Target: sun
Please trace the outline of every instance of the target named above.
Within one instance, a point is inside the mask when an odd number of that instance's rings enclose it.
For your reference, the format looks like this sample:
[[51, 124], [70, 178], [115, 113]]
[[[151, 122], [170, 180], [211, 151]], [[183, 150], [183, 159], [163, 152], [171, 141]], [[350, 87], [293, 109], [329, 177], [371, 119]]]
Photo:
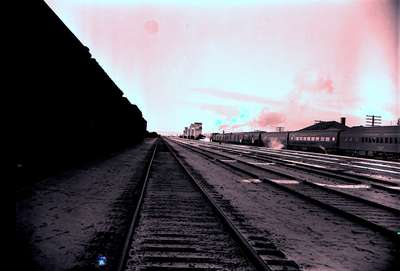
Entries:
[[159, 25], [157, 21], [155, 20], [149, 20], [145, 22], [144, 27], [145, 31], [150, 34], [154, 34], [158, 33], [159, 29]]

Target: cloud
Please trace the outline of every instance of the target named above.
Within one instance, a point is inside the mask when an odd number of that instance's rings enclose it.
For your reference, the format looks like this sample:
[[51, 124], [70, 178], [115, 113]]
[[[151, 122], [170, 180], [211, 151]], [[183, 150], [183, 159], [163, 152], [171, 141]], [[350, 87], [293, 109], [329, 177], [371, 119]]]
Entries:
[[330, 93], [334, 92], [334, 86], [333, 82], [330, 78], [315, 71], [308, 70], [300, 73], [296, 76], [295, 81], [296, 88], [300, 91], [325, 92]]
[[249, 126], [250, 126], [257, 129], [265, 129], [268, 127], [275, 127], [284, 123], [286, 119], [285, 114], [277, 112], [271, 112], [267, 110], [269, 109], [264, 108], [257, 117], [252, 120], [248, 122]]
[[[147, 121], [149, 130], [179, 130], [187, 123], [186, 119], [201, 120], [206, 128], [215, 130], [222, 124], [235, 129], [252, 129], [244, 125], [254, 118], [252, 125], [261, 125], [267, 117], [257, 116], [261, 109], [267, 106], [270, 111], [270, 123], [274, 123], [273, 113], [282, 112], [286, 118], [283, 124], [277, 124], [294, 130], [310, 124], [316, 119], [336, 119], [341, 116], [358, 115], [361, 119], [366, 114], [359, 108], [375, 108], [387, 119], [399, 115], [398, 105], [400, 81], [399, 74], [399, 1], [388, 0], [376, 1], [345, 1], [341, 4], [298, 0], [289, 0], [294, 5], [288, 9], [287, 1], [272, 1], [283, 5], [269, 5], [257, 0], [261, 5], [248, 5], [242, 6], [230, 5], [231, 1], [216, 2], [202, 1], [201, 6], [208, 7], [218, 5], [216, 9], [200, 8], [196, 5], [176, 0], [166, 6], [159, 0], [150, 0], [151, 4], [136, 0], [69, 0], [46, 0], [78, 38], [91, 49], [91, 53], [130, 100], [139, 106]], [[178, 104], [182, 100], [188, 100], [195, 95], [194, 105], [189, 109]], [[236, 106], [238, 110], [216, 105], [201, 105], [211, 103]], [[249, 113], [241, 119], [237, 110]], [[220, 117], [222, 123], [217, 123], [215, 115]], [[299, 1], [306, 3], [298, 6]], [[185, 120], [178, 121], [184, 116]]]
[[247, 126], [247, 123], [244, 123], [240, 124], [223, 124], [218, 127], [220, 131], [221, 130], [224, 130], [230, 132], [235, 132], [235, 131], [237, 132], [239, 128], [241, 128]]
[[284, 113], [270, 111], [265, 107], [256, 117], [248, 119], [241, 119], [241, 121], [238, 121], [238, 117], [233, 117], [224, 121], [226, 122], [218, 126], [219, 130], [224, 130], [230, 132], [240, 131], [240, 128], [244, 128], [243, 131], [255, 130], [253, 129], [260, 130], [267, 130], [269, 127], [269, 130], [285, 123], [286, 117]]
[[274, 101], [274, 100], [259, 96], [255, 95], [244, 94], [243, 91], [241, 93], [234, 91], [228, 91], [215, 88], [193, 88], [190, 90], [204, 94], [210, 95], [216, 97], [225, 99], [229, 99], [237, 101], [250, 102], [262, 104], [277, 105], [281, 104], [280, 103], [279, 101]]
[[216, 113], [221, 116], [230, 118], [234, 116], [239, 114], [239, 109], [233, 106], [220, 105], [214, 104], [201, 104], [200, 107], [201, 109], [209, 111]]

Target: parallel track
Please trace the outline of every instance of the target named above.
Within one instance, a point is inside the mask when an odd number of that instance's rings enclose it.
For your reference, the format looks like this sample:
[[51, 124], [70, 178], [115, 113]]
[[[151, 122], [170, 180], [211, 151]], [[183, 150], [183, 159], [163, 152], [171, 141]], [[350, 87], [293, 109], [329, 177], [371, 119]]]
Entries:
[[[256, 158], [262, 160], [266, 162], [272, 162], [286, 167], [326, 176], [327, 177], [340, 178], [349, 182], [354, 183], [367, 183], [374, 187], [378, 189], [389, 191], [395, 193], [400, 194], [400, 186], [396, 183], [367, 176], [344, 171], [340, 171], [327, 168], [321, 169], [307, 165], [295, 164], [296, 160], [292, 163], [288, 161], [260, 151], [252, 150], [239, 150], [232, 147], [228, 147], [224, 146], [224, 151], [240, 154], [242, 156], [252, 158]], [[245, 152], [250, 152], [250, 154]]]
[[209, 194], [210, 187], [196, 179], [165, 142], [161, 142], [154, 152], [148, 167], [139, 202], [134, 214], [130, 231], [127, 237], [118, 270], [255, 270], [300, 270], [294, 262], [286, 259], [284, 254], [277, 249], [269, 240], [259, 236], [243, 235], [235, 220], [231, 220], [235, 215], [235, 211], [220, 205], [224, 201], [219, 194]]
[[[381, 232], [391, 237], [398, 242], [400, 241], [400, 211], [396, 209], [392, 208], [338, 191], [325, 187], [319, 186], [307, 181], [301, 180], [292, 175], [285, 174], [278, 171], [261, 167], [257, 165], [238, 160], [232, 160], [232, 157], [227, 156], [202, 148], [190, 146], [180, 142], [175, 142], [178, 144], [204, 156], [213, 162], [222, 164], [238, 171], [244, 173], [253, 178], [257, 178], [266, 183], [273, 185], [298, 196], [313, 203], [330, 210], [350, 219], [363, 224], [373, 229]], [[274, 179], [261, 177], [250, 170], [252, 168], [259, 170], [268, 171], [280, 177], [281, 182]]]
[[376, 181], [374, 178], [372, 181], [367, 178], [357, 177], [344, 175], [338, 172], [331, 171], [324, 169], [320, 169], [307, 166], [303, 166], [280, 161], [276, 159], [266, 158], [257, 152], [253, 154], [249, 154], [249, 152], [245, 151], [231, 150], [230, 148], [226, 150], [220, 147], [221, 151], [248, 158], [262, 162], [271, 163], [275, 164], [281, 167], [306, 173], [310, 175], [325, 177], [334, 182], [344, 184], [369, 185], [374, 191], [378, 192], [379, 190], [385, 193], [389, 196], [395, 198], [400, 197], [400, 186], [393, 187], [389, 187], [381, 184], [376, 183]]

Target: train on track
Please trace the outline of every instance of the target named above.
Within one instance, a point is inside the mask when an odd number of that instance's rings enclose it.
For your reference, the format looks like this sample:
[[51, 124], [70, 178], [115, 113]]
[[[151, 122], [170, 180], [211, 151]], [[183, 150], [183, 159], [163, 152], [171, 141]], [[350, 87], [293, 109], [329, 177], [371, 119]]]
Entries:
[[259, 146], [263, 146], [276, 149], [286, 149], [310, 151], [357, 156], [379, 157], [382, 158], [400, 160], [400, 126], [351, 127], [345, 126], [345, 121], [343, 118], [341, 123], [334, 121], [326, 121], [315, 124], [297, 131], [277, 132], [267, 132], [261, 131], [228, 133], [213, 133], [210, 141], [237, 144]]

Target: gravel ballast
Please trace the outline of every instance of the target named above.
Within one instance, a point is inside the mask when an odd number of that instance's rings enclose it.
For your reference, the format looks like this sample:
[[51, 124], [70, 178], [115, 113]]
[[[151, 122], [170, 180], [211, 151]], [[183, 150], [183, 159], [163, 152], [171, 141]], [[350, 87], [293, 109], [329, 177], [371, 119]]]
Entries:
[[109, 264], [115, 264], [118, 255], [117, 250], [124, 237], [126, 229], [132, 214], [133, 194], [136, 185], [142, 176], [147, 160], [155, 143], [155, 139], [146, 139], [143, 143], [119, 153], [110, 158], [97, 162], [83, 168], [71, 170], [57, 176], [48, 178], [34, 185], [29, 192], [22, 195], [16, 194], [16, 245], [17, 265], [28, 270], [88, 270], [96, 268], [96, 258], [100, 255], [106, 256]]
[[365, 227], [337, 215], [303, 200], [277, 188], [264, 183], [254, 182], [244, 175], [233, 173], [231, 169], [223, 167], [207, 160], [202, 156], [178, 145], [170, 141], [172, 146], [192, 169], [199, 176], [209, 183], [244, 216], [248, 223], [261, 231], [267, 232], [279, 249], [283, 251], [288, 258], [295, 261], [305, 270], [311, 271], [320, 270], [395, 270], [399, 267], [396, 258], [399, 252], [398, 247], [386, 237]]

